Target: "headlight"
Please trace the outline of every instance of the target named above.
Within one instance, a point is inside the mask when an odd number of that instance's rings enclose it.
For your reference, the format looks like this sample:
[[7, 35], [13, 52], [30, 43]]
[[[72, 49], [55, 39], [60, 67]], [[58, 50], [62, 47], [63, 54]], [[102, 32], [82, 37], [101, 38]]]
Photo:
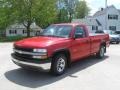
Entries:
[[45, 49], [33, 49], [33, 52], [40, 53], [47, 53], [47, 50]]
[[47, 57], [47, 49], [33, 49], [34, 54], [35, 53], [39, 53], [39, 55], [33, 55], [33, 58], [38, 59], [46, 59]]

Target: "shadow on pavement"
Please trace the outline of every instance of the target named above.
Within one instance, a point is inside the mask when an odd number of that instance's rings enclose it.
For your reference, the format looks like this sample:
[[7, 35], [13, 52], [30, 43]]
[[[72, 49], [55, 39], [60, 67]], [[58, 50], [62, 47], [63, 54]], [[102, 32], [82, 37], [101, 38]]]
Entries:
[[86, 69], [87, 68], [88, 68], [93, 65], [95, 65], [95, 64], [103, 61], [107, 59], [106, 58], [108, 58], [108, 56], [103, 57], [105, 58], [98, 60], [100, 59], [96, 59], [95, 57], [90, 57], [86, 59], [83, 59], [80, 61], [72, 64], [72, 67], [69, 68], [66, 73], [61, 76], [58, 76], [58, 77], [50, 75], [49, 72], [43, 71], [45, 72], [41, 71], [37, 72], [33, 71], [28, 71], [21, 69], [21, 68], [9, 71], [4, 74], [7, 79], [12, 82], [19, 85], [31, 88], [35, 88], [51, 84], [63, 79], [66, 77], [76, 78], [79, 76], [73, 76], [73, 74], [81, 71]]

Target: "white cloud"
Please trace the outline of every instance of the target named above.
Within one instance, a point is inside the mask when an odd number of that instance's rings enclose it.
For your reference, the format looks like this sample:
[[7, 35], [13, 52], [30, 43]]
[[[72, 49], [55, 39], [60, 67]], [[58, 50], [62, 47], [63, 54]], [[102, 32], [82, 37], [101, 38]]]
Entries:
[[108, 0], [108, 4], [116, 4], [120, 3], [120, 0]]

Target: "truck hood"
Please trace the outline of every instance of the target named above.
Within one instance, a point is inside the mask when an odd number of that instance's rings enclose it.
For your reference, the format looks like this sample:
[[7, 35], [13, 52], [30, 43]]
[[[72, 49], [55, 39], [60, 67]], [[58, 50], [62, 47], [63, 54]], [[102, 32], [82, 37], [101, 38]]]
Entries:
[[14, 45], [21, 47], [32, 48], [43, 48], [54, 44], [58, 43], [67, 39], [68, 38], [64, 38], [50, 37], [45, 37], [39, 36], [41, 37], [36, 37], [24, 39], [16, 42], [15, 43]]
[[119, 38], [119, 35], [110, 35], [111, 38]]

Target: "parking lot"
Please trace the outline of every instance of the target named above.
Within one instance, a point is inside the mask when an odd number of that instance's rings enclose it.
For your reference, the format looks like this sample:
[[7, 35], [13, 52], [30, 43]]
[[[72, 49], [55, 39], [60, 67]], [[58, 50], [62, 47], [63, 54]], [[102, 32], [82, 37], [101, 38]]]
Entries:
[[26, 71], [20, 68], [14, 64], [11, 60], [10, 54], [12, 53], [12, 43], [0, 43], [0, 90], [120, 90], [120, 45], [113, 44], [109, 47], [105, 56], [106, 57], [101, 60], [97, 59], [94, 57], [90, 57], [79, 62], [73, 64], [71, 68], [69, 68], [65, 74], [59, 77], [51, 76], [48, 72], [44, 71], [35, 72], [31, 71]]

